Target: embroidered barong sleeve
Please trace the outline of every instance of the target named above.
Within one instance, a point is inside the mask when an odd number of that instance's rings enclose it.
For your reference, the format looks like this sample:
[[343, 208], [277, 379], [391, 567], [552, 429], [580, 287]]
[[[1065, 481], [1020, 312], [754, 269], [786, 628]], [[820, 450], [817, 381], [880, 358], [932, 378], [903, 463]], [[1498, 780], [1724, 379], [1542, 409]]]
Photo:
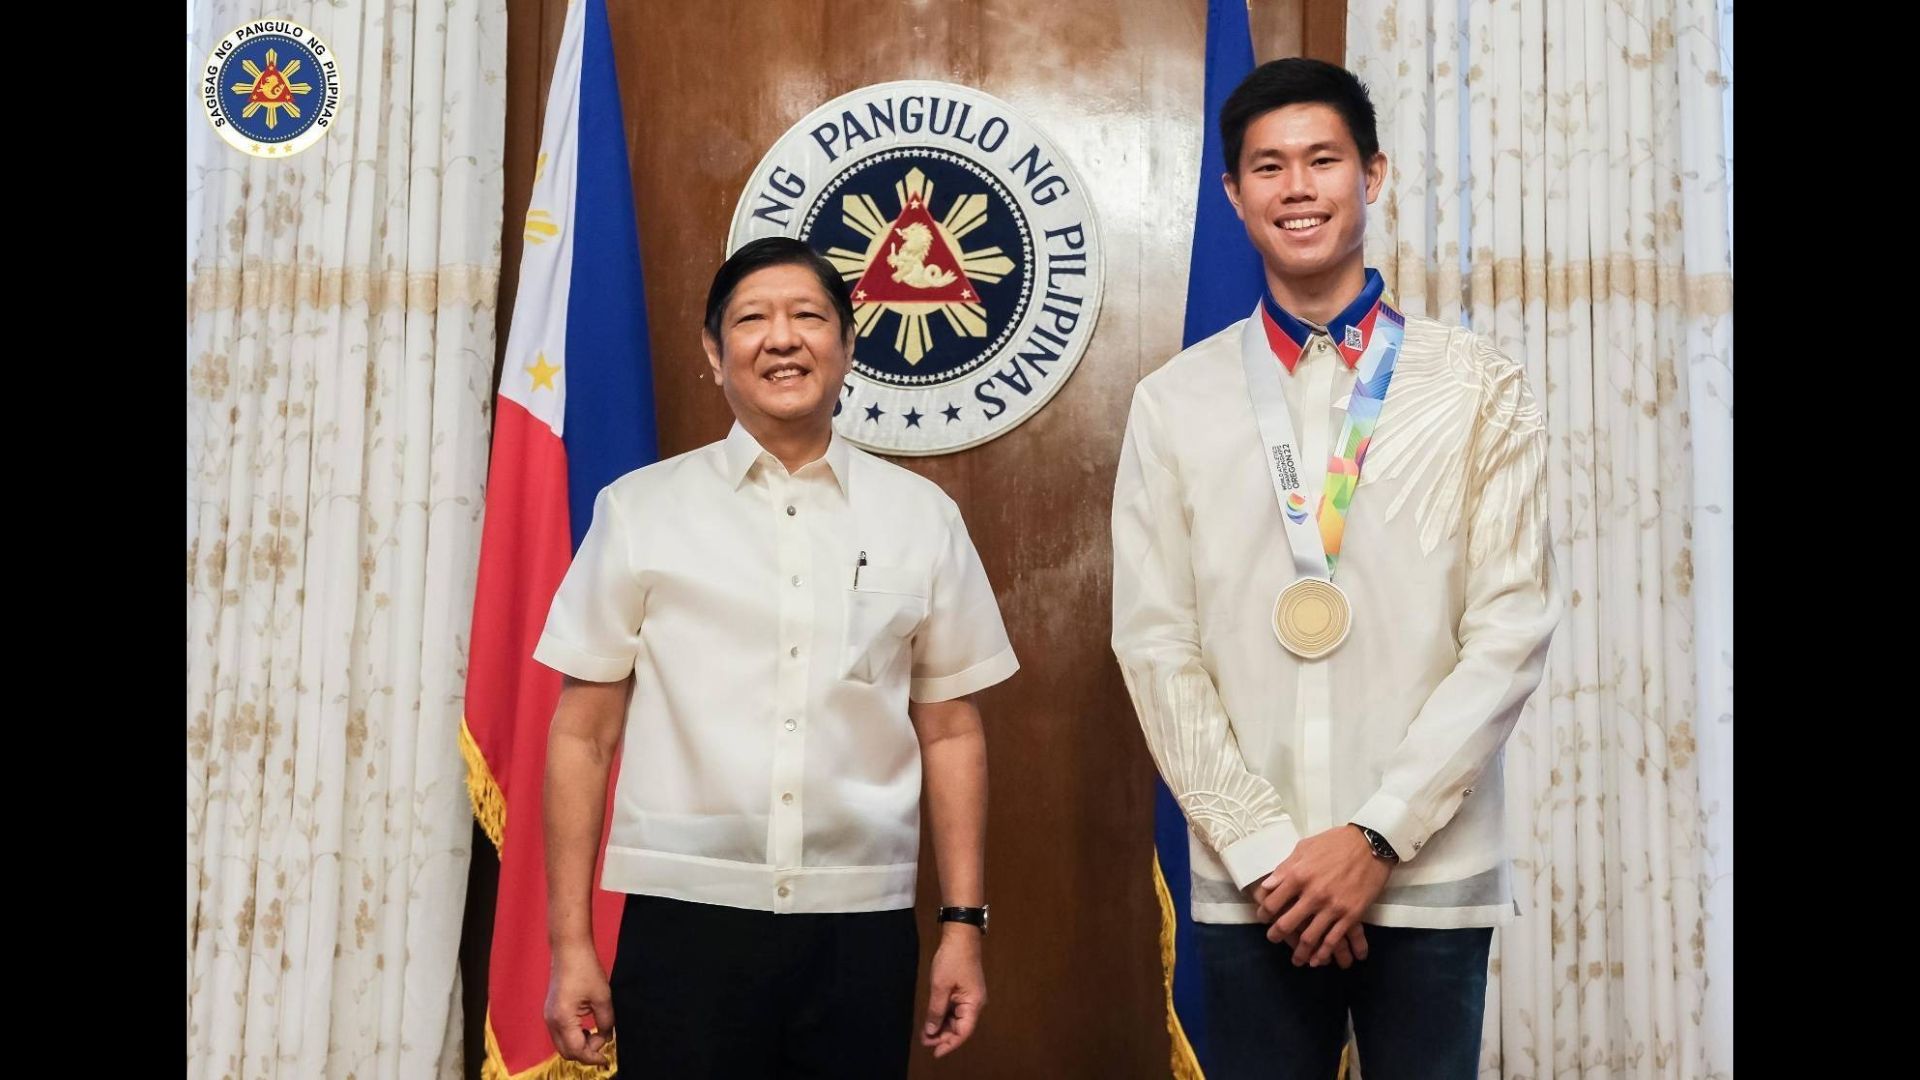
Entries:
[[1187, 515], [1181, 480], [1161, 451], [1166, 439], [1149, 400], [1136, 389], [1123, 443], [1113, 499], [1112, 526], [1115, 564], [1112, 645], [1154, 763], [1193, 829], [1221, 858], [1241, 889], [1267, 874], [1290, 853], [1299, 835], [1274, 786], [1248, 769], [1214, 683], [1201, 658]]
[[1465, 472], [1468, 484], [1464, 520], [1468, 530], [1464, 606], [1457, 624], [1458, 662], [1433, 690], [1388, 761], [1377, 790], [1350, 820], [1383, 834], [1404, 862], [1412, 862], [1429, 839], [1452, 819], [1479, 776], [1502, 746], [1542, 678], [1551, 637], [1562, 609], [1547, 527], [1546, 431], [1521, 367], [1485, 343], [1475, 343], [1472, 366], [1481, 373], [1480, 410]]

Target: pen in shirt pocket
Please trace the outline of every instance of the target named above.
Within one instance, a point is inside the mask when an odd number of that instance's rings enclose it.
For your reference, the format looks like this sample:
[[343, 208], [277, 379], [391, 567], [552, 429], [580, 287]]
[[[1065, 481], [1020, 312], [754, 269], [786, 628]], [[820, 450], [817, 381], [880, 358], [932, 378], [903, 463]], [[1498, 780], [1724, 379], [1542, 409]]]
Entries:
[[858, 589], [860, 569], [867, 564], [867, 555], [865, 551], [859, 552], [853, 575], [852, 588], [856, 590]]

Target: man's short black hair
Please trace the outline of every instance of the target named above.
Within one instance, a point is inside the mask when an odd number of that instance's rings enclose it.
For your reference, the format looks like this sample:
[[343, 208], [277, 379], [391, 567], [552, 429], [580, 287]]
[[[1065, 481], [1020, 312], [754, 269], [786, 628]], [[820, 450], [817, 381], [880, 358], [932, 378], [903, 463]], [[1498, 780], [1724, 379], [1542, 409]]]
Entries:
[[1300, 104], [1324, 104], [1340, 113], [1360, 152], [1363, 166], [1379, 152], [1375, 112], [1366, 87], [1350, 70], [1322, 61], [1297, 57], [1271, 61], [1256, 68], [1236, 88], [1223, 105], [1218, 120], [1228, 173], [1238, 175], [1246, 130], [1254, 120], [1272, 110]]
[[799, 239], [776, 236], [751, 241], [734, 252], [715, 273], [707, 298], [704, 321], [705, 331], [717, 341], [721, 340], [721, 323], [725, 308], [739, 283], [753, 273], [767, 268], [784, 265], [804, 266], [814, 273], [838, 314], [843, 336], [851, 331], [855, 323], [849, 288], [832, 264]]

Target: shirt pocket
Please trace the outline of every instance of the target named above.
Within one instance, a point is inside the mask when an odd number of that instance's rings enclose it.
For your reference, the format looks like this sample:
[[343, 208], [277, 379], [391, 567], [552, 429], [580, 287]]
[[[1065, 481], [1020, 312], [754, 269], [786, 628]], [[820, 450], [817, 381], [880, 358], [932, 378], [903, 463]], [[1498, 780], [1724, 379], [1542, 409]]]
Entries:
[[902, 568], [867, 565], [860, 568], [857, 586], [844, 591], [844, 624], [840, 675], [844, 680], [871, 685], [878, 683], [897, 660], [908, 640], [930, 610], [926, 585], [921, 575]]

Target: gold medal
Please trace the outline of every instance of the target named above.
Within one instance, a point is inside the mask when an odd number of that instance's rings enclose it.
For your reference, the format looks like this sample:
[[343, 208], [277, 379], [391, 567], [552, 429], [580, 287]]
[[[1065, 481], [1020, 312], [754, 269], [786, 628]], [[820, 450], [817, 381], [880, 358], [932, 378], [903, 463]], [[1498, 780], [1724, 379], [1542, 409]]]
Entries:
[[1276, 635], [1283, 646], [1302, 659], [1312, 660], [1327, 656], [1345, 640], [1351, 625], [1351, 607], [1343, 591], [1329, 581], [1310, 577], [1303, 577], [1295, 581], [1280, 593], [1274, 606], [1273, 623]]

